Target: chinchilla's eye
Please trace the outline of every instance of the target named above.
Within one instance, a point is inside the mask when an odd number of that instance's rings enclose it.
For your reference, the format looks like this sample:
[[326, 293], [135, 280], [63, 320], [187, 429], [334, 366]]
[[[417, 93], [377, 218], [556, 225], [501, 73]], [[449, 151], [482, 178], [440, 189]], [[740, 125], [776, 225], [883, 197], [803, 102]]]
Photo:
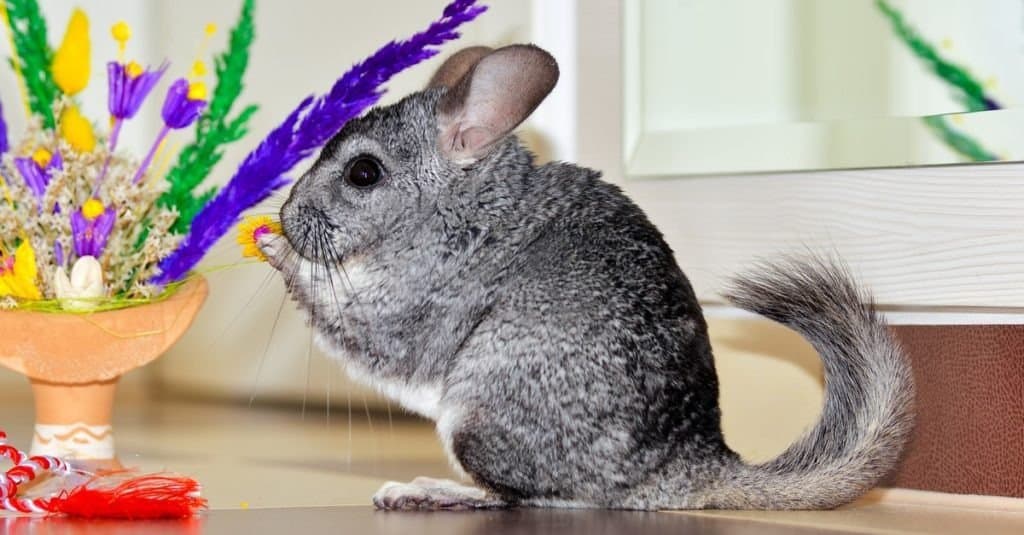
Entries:
[[384, 173], [380, 163], [373, 157], [362, 155], [351, 160], [345, 170], [344, 175], [346, 181], [352, 185], [361, 188], [367, 188], [376, 185], [383, 177]]

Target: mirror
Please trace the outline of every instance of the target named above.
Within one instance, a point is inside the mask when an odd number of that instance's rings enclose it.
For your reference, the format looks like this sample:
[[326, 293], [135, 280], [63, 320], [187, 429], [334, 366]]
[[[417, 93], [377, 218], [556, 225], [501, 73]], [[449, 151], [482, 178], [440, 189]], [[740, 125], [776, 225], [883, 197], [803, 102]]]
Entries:
[[625, 3], [624, 159], [629, 176], [650, 176], [949, 164], [1024, 160], [1024, 3], [1020, 0], [643, 0]]

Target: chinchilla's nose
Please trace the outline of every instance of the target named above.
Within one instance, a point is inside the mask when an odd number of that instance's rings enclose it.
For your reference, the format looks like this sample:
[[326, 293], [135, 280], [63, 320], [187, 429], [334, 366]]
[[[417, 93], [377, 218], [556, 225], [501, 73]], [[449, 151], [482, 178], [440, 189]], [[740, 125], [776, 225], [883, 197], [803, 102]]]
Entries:
[[280, 214], [282, 229], [285, 236], [295, 251], [309, 260], [319, 261], [327, 258], [325, 248], [330, 242], [334, 226], [329, 220], [324, 210], [307, 201], [300, 200], [292, 197], [282, 206]]

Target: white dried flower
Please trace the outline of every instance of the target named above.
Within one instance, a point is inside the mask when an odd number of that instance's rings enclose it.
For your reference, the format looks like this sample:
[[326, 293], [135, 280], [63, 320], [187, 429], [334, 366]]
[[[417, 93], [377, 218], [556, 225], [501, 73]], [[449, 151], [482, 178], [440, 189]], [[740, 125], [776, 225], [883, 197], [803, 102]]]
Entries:
[[88, 310], [95, 307], [98, 303], [99, 299], [105, 295], [102, 266], [93, 256], [85, 256], [78, 259], [72, 268], [70, 278], [65, 272], [63, 267], [57, 267], [53, 279], [53, 283], [56, 296], [61, 302], [61, 307], [68, 310]]

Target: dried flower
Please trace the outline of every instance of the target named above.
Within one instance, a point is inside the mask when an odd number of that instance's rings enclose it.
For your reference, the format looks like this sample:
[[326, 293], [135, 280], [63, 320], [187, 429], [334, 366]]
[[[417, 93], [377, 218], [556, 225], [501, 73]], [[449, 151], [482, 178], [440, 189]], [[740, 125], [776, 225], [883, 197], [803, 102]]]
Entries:
[[267, 259], [257, 244], [260, 237], [267, 234], [275, 234], [280, 235], [283, 231], [280, 223], [267, 216], [254, 216], [245, 219], [238, 227], [238, 232], [237, 241], [242, 247], [242, 257], [256, 258], [261, 261], [266, 261]]
[[172, 129], [179, 129], [187, 127], [196, 121], [206, 104], [206, 90], [204, 85], [200, 82], [189, 83], [186, 79], [181, 78], [172, 83], [168, 90], [162, 110], [162, 117], [166, 126]]
[[23, 240], [12, 256], [0, 256], [0, 296], [8, 296], [19, 299], [38, 300], [42, 297], [36, 284], [37, 272], [35, 253], [29, 240]]
[[101, 297], [105, 295], [102, 267], [98, 260], [92, 256], [83, 256], [76, 261], [69, 277], [63, 267], [58, 267], [55, 272], [53, 281], [55, 294], [62, 308], [69, 310], [87, 310], [95, 307]]
[[54, 82], [67, 96], [76, 94], [86, 87], [89, 82], [91, 57], [90, 53], [89, 22], [85, 13], [76, 7], [73, 11], [61, 45], [54, 54], [51, 66]]
[[116, 211], [111, 207], [104, 207], [100, 201], [93, 198], [85, 202], [82, 209], [71, 214], [71, 226], [76, 254], [80, 257], [87, 256], [100, 257], [103, 253], [105, 247], [116, 220]]
[[179, 129], [187, 127], [196, 121], [206, 105], [206, 93], [205, 86], [200, 82], [190, 83], [183, 78], [179, 78], [169, 87], [162, 110], [162, 115], [165, 125], [158, 135], [136, 172], [132, 183], [138, 183], [148, 169], [156, 152], [172, 129]]
[[9, 147], [8, 129], [5, 118], [4, 118], [2, 106], [0, 106], [0, 154], [6, 153]]
[[62, 169], [62, 160], [59, 152], [52, 155], [47, 149], [40, 148], [35, 151], [31, 157], [20, 157], [14, 159], [14, 163], [23, 178], [25, 183], [37, 199], [38, 209], [42, 211], [43, 201], [53, 171]]
[[108, 111], [117, 120], [123, 120], [133, 118], [137, 113], [145, 99], [160, 79], [168, 67], [167, 62], [154, 70], [144, 69], [137, 63], [131, 62], [126, 65], [119, 62], [109, 62], [107, 66], [109, 91], [108, 98]]

